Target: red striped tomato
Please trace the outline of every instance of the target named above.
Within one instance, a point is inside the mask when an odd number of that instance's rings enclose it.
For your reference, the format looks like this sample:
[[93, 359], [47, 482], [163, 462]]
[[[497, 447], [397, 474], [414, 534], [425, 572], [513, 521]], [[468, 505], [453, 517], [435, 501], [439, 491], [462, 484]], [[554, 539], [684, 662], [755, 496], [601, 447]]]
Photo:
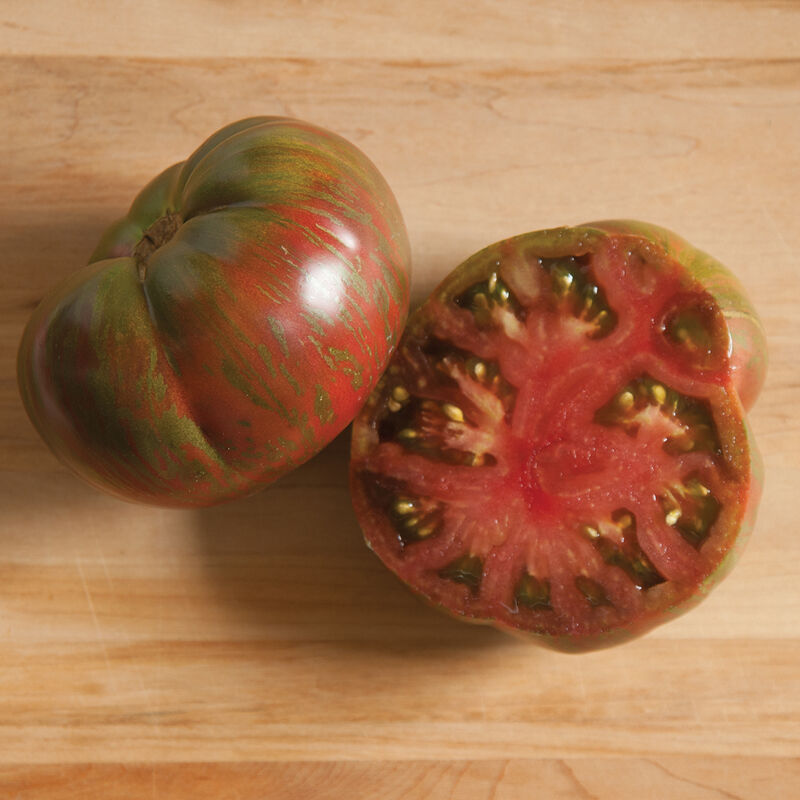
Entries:
[[126, 499], [173, 506], [206, 505], [253, 492], [314, 455], [351, 421], [381, 373], [407, 317], [409, 289], [409, 246], [400, 211], [386, 182], [365, 155], [340, 136], [296, 120], [264, 117], [243, 120], [218, 131], [185, 161], [168, 168], [141, 191], [124, 218], [110, 227], [86, 266], [47, 295], [30, 320], [21, 343], [18, 362], [19, 385], [28, 414], [45, 441], [67, 466], [94, 485]]
[[526, 234], [486, 248], [455, 270], [413, 315], [387, 371], [354, 424], [351, 479], [355, 507], [370, 547], [399, 577], [430, 602], [461, 618], [489, 623], [562, 650], [583, 650], [606, 646], [641, 633], [691, 607], [727, 572], [750, 532], [760, 493], [760, 462], [748, 432], [744, 411], [754, 402], [764, 378], [766, 349], [762, 327], [736, 279], [720, 264], [662, 228], [631, 222], [611, 222]]

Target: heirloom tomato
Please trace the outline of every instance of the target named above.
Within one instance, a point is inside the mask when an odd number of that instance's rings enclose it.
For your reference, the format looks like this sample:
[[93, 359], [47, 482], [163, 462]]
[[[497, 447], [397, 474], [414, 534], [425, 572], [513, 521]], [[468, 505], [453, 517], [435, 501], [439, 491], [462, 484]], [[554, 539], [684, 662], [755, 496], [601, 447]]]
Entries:
[[606, 222], [521, 235], [486, 248], [457, 268], [412, 316], [390, 365], [354, 424], [351, 466], [353, 501], [368, 544], [399, 577], [430, 602], [458, 616], [525, 635], [554, 648], [575, 651], [603, 647], [644, 632], [697, 602], [729, 568], [752, 526], [759, 495], [759, 462], [744, 416], [764, 381], [765, 347], [762, 327], [736, 279], [719, 263], [663, 229], [635, 222]]
[[286, 118], [258, 117], [231, 124], [210, 137], [188, 159], [165, 170], [140, 192], [127, 214], [105, 233], [87, 265], [47, 295], [31, 318], [21, 342], [18, 363], [19, 387], [29, 415], [48, 446], [73, 470], [94, 485], [126, 499], [175, 506], [207, 505], [254, 491], [312, 456], [348, 425], [380, 375], [408, 314], [409, 248], [401, 213], [386, 182], [365, 155], [345, 139], [312, 125]]

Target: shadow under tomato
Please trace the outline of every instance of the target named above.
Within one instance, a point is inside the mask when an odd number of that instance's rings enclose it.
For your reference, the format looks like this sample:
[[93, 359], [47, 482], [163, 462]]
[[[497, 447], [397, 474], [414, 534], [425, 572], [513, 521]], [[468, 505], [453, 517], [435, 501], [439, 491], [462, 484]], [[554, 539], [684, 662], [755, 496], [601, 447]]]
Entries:
[[350, 500], [347, 477], [349, 429], [313, 459], [254, 497], [194, 512], [205, 567], [220, 606], [228, 610], [232, 624], [242, 636], [322, 643], [337, 648], [423, 653], [485, 647], [508, 641], [508, 637], [487, 627], [463, 624], [426, 605], [399, 581], [365, 545]]

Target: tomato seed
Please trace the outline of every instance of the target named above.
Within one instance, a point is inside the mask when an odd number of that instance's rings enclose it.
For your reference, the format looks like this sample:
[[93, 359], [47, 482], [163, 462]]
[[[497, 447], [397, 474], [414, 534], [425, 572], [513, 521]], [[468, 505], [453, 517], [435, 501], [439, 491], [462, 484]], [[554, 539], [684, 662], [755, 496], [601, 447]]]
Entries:
[[416, 509], [416, 505], [412, 500], [406, 499], [398, 499], [394, 505], [394, 511], [402, 516], [410, 513]]
[[612, 605], [602, 585], [596, 581], [584, 575], [580, 575], [575, 578], [574, 584], [588, 602], [590, 606], [595, 607]]
[[470, 365], [470, 371], [474, 377], [481, 381], [484, 380], [487, 374], [487, 369], [485, 364], [481, 361], [476, 361]]
[[622, 411], [627, 412], [634, 406], [635, 399], [633, 393], [629, 389], [619, 394], [616, 399], [616, 404]]
[[561, 264], [555, 264], [552, 268], [551, 273], [553, 280], [553, 287], [557, 294], [564, 296], [570, 290], [573, 284], [575, 276], [567, 267]]
[[650, 392], [656, 403], [660, 406], [664, 405], [667, 399], [667, 393], [665, 388], [662, 384], [655, 383], [650, 388]]
[[648, 558], [642, 553], [640, 557], [630, 562], [629, 576], [633, 579], [637, 589], [644, 590], [665, 582], [665, 578], [658, 572]]
[[600, 536], [600, 531], [596, 528], [592, 526], [588, 525], [584, 525], [581, 529], [582, 533], [589, 539], [598, 539]]
[[686, 481], [685, 485], [690, 494], [693, 494], [705, 497], [709, 495], [711, 491], [708, 487], [701, 483], [699, 479], [695, 477], [691, 477]]
[[611, 513], [611, 519], [619, 530], [627, 530], [635, 527], [635, 520], [631, 512], [624, 508], [620, 508]]
[[392, 391], [392, 398], [399, 403], [404, 403], [408, 401], [410, 396], [408, 390], [404, 386], [400, 385], [396, 385]]
[[599, 298], [599, 287], [594, 284], [587, 284], [582, 291], [582, 295], [584, 299], [583, 306], [584, 314], [589, 312]]
[[514, 593], [514, 601], [517, 606], [522, 606], [528, 609], [535, 610], [552, 610], [550, 595], [550, 585], [549, 581], [539, 579], [526, 571], [520, 579], [515, 588]]
[[456, 405], [449, 403], [444, 403], [441, 408], [444, 414], [452, 421], [461, 423], [464, 422], [464, 415], [462, 410]]
[[474, 595], [478, 593], [483, 574], [483, 562], [477, 555], [466, 554], [454, 560], [438, 572], [439, 576], [442, 578], [466, 585]]

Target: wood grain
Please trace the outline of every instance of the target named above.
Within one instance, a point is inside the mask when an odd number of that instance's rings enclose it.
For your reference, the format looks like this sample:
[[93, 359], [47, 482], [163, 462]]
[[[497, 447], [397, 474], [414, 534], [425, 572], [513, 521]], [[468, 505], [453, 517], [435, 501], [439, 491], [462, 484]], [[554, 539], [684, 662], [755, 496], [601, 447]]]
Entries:
[[477, 60], [498, 58], [526, 61], [537, 55], [573, 62], [577, 59], [622, 58], [645, 60], [668, 58], [747, 57], [753, 59], [794, 58], [797, 54], [792, 25], [797, 25], [798, 9], [795, 0], [649, 0], [644, 8], [635, 0], [608, 0], [594, 5], [581, 0], [542, 0], [538, 2], [477, 0], [469, 5], [453, 0], [432, 3], [416, 2], [400, 10], [380, 0], [234, 0], [124, 1], [110, 5], [102, 0], [73, 0], [68, 14], [51, 0], [9, 1], [3, 22], [8, 51], [16, 55], [132, 55], [156, 58], [221, 57], [227, 58], [306, 57], [316, 60], [416, 58], [432, 61], [455, 59]]
[[[0, 164], [0, 733], [0, 798], [255, 797], [517, 798], [533, 792], [546, 797], [784, 798], [800, 795], [800, 544], [793, 513], [800, 477], [800, 315], [800, 224], [796, 210], [800, 154], [800, 5], [794, 2], [681, 1], [410, 3], [397, 10], [380, 2], [77, 2], [67, 5], [31, 0], [0, 8]], [[413, 298], [418, 302], [463, 258], [492, 241], [526, 230], [623, 215], [671, 227], [736, 270], [765, 320], [772, 353], [767, 386], [751, 418], [767, 467], [767, 486], [754, 538], [733, 574], [697, 610], [626, 646], [577, 658], [555, 654], [441, 616], [412, 597], [363, 546], [346, 490], [347, 436], [261, 495], [206, 511], [180, 512], [126, 505], [86, 488], [64, 470], [39, 440], [21, 408], [14, 377], [15, 352], [26, 318], [46, 290], [85, 261], [102, 229], [124, 210], [142, 184], [227, 121], [257, 113], [287, 114], [314, 121], [353, 140], [374, 160], [394, 189], [408, 222], [415, 263]]]
[[340, 800], [347, 797], [378, 797], [388, 800], [487, 800], [516, 800], [532, 793], [549, 798], [576, 798], [580, 800], [636, 800], [653, 797], [668, 797], [672, 800], [718, 800], [745, 797], [792, 797], [800, 777], [800, 764], [796, 760], [745, 758], [735, 764], [716, 758], [663, 757], [642, 759], [625, 758], [560, 760], [540, 759], [429, 762], [339, 762], [170, 764], [82, 765], [49, 767], [33, 772], [17, 768], [0, 768], [0, 790], [15, 791], [27, 800], [81, 800], [88, 797], [102, 797], [106, 800], [128, 800], [132, 797], [190, 797], [194, 800], [236, 800], [243, 797], [277, 797], [287, 800]]

